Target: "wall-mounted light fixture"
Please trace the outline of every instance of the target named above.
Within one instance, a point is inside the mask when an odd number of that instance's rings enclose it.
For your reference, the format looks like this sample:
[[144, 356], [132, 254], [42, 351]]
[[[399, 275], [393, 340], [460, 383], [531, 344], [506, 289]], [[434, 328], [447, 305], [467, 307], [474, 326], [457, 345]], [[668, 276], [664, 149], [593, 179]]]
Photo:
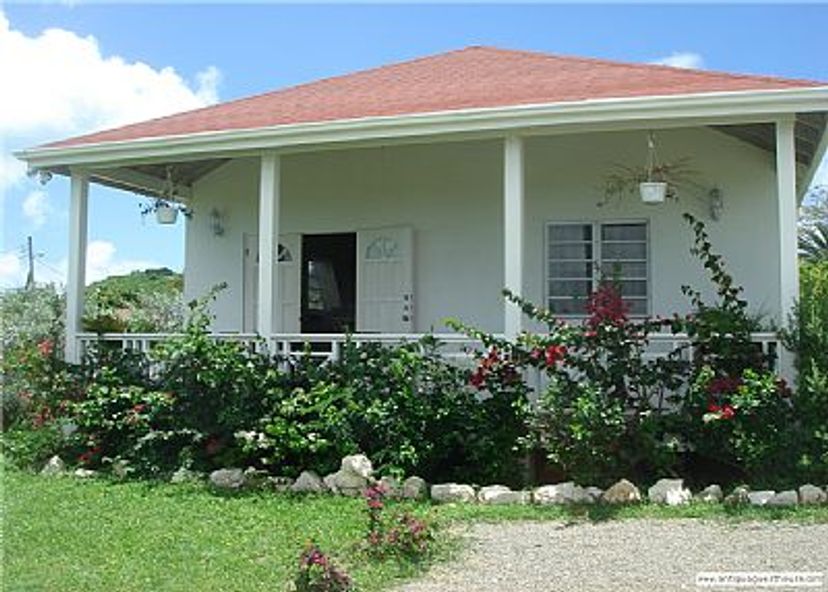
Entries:
[[215, 236], [221, 236], [225, 233], [224, 216], [219, 209], [214, 207], [211, 210], [209, 214], [209, 222], [211, 230]]

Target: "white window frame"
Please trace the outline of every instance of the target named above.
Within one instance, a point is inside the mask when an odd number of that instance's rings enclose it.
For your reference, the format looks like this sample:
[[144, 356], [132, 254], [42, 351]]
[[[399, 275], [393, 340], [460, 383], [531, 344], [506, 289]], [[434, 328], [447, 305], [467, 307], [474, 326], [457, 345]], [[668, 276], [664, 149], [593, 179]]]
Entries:
[[[652, 296], [653, 274], [650, 223], [649, 219], [634, 218], [630, 219], [585, 219], [547, 220], [544, 225], [543, 242], [543, 275], [544, 280], [543, 293], [544, 309], [549, 309], [551, 276], [549, 268], [550, 258], [550, 232], [552, 226], [575, 225], [579, 226], [592, 225], [592, 259], [593, 265], [591, 282], [593, 290], [597, 287], [601, 277], [601, 268], [603, 264], [601, 229], [603, 225], [624, 224], [643, 224], [645, 229], [646, 255], [646, 309], [644, 313], [630, 314], [631, 318], [645, 318], [652, 315]], [[581, 319], [586, 318], [587, 314], [567, 313], [552, 313], [556, 316], [565, 319]], [[575, 281], [579, 278], [571, 278]]]

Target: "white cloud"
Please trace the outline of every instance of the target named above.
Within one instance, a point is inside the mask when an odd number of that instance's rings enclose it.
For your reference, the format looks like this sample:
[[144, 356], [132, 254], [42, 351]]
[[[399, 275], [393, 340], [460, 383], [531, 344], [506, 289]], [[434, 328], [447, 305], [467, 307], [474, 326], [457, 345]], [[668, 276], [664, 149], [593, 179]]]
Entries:
[[[94, 240], [87, 244], [86, 279], [87, 285], [113, 275], [124, 275], [133, 271], [164, 267], [158, 261], [134, 259], [122, 259], [117, 256], [117, 247], [112, 241]], [[0, 254], [0, 288], [20, 287], [24, 285], [26, 277], [25, 267], [18, 254], [13, 252]], [[46, 261], [35, 258], [35, 278], [38, 283], [51, 283], [63, 286], [66, 282], [68, 266], [68, 259], [64, 258], [59, 261]]]
[[163, 267], [160, 263], [149, 260], [140, 260], [120, 259], [116, 257], [117, 249], [113, 242], [101, 240], [89, 242], [87, 249], [86, 282], [88, 284], [112, 275], [123, 275], [138, 270]]
[[[84, 37], [65, 29], [51, 28], [31, 37], [13, 28], [4, 12], [0, 9], [0, 116], [0, 137], [31, 145], [43, 141], [126, 124], [200, 107], [217, 102], [221, 73], [216, 67], [210, 66], [195, 76], [195, 81], [189, 82], [171, 67], [155, 68], [145, 63], [105, 54], [94, 36]], [[0, 192], [19, 183], [25, 173], [25, 166], [8, 156], [4, 147], [0, 156]]]
[[668, 56], [655, 60], [651, 63], [660, 65], [664, 65], [678, 68], [695, 69], [700, 69], [704, 68], [704, 59], [700, 54], [693, 52], [674, 52]]
[[196, 84], [191, 86], [171, 67], [156, 69], [142, 62], [130, 62], [117, 55], [104, 56], [94, 36], [82, 37], [73, 32], [56, 28], [48, 29], [37, 36], [31, 37], [12, 29], [6, 16], [0, 12], [0, 77], [5, 89], [0, 98], [0, 133], [33, 133], [72, 134], [128, 123], [199, 107], [216, 102], [220, 73], [213, 65], [196, 76]]
[[44, 191], [31, 191], [24, 199], [22, 203], [22, 212], [25, 218], [29, 220], [35, 228], [39, 228], [45, 224], [48, 215], [51, 209], [47, 195]]
[[[0, 195], [5, 196], [6, 192], [21, 182], [25, 177], [26, 170], [26, 165], [9, 154], [0, 154]], [[1, 136], [3, 131], [0, 131]]]
[[22, 264], [17, 254], [12, 252], [8, 252], [0, 254], [0, 287], [9, 287], [22, 285], [25, 280], [23, 276]]

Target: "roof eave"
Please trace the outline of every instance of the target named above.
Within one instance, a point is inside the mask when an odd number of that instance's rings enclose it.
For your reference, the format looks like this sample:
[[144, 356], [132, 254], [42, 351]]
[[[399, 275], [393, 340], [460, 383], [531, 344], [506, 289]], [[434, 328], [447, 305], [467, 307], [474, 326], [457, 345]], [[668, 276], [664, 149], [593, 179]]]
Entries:
[[231, 130], [54, 147], [43, 147], [15, 152], [15, 156], [25, 161], [33, 168], [101, 166], [114, 165], [118, 162], [211, 154], [228, 154], [261, 150], [290, 150], [308, 146], [387, 139], [482, 132], [508, 133], [538, 127], [578, 128], [611, 123], [676, 120], [680, 122], [736, 119], [758, 121], [771, 121], [797, 112], [828, 111], [828, 86], [792, 89], [706, 93], [606, 99], [471, 109], [281, 125], [263, 128]]

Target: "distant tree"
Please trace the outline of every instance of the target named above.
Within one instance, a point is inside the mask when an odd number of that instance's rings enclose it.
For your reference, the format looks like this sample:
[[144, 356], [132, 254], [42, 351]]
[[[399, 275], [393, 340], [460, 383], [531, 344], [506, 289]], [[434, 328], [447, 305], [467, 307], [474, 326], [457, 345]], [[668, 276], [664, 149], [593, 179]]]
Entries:
[[176, 332], [182, 328], [186, 309], [183, 299], [183, 276], [166, 268], [133, 271], [126, 275], [108, 277], [92, 284], [87, 288], [84, 321], [85, 328], [90, 331], [103, 332]]
[[828, 260], [828, 186], [821, 185], [812, 189], [805, 198], [800, 214], [799, 237], [799, 251], [802, 259], [814, 262]]

